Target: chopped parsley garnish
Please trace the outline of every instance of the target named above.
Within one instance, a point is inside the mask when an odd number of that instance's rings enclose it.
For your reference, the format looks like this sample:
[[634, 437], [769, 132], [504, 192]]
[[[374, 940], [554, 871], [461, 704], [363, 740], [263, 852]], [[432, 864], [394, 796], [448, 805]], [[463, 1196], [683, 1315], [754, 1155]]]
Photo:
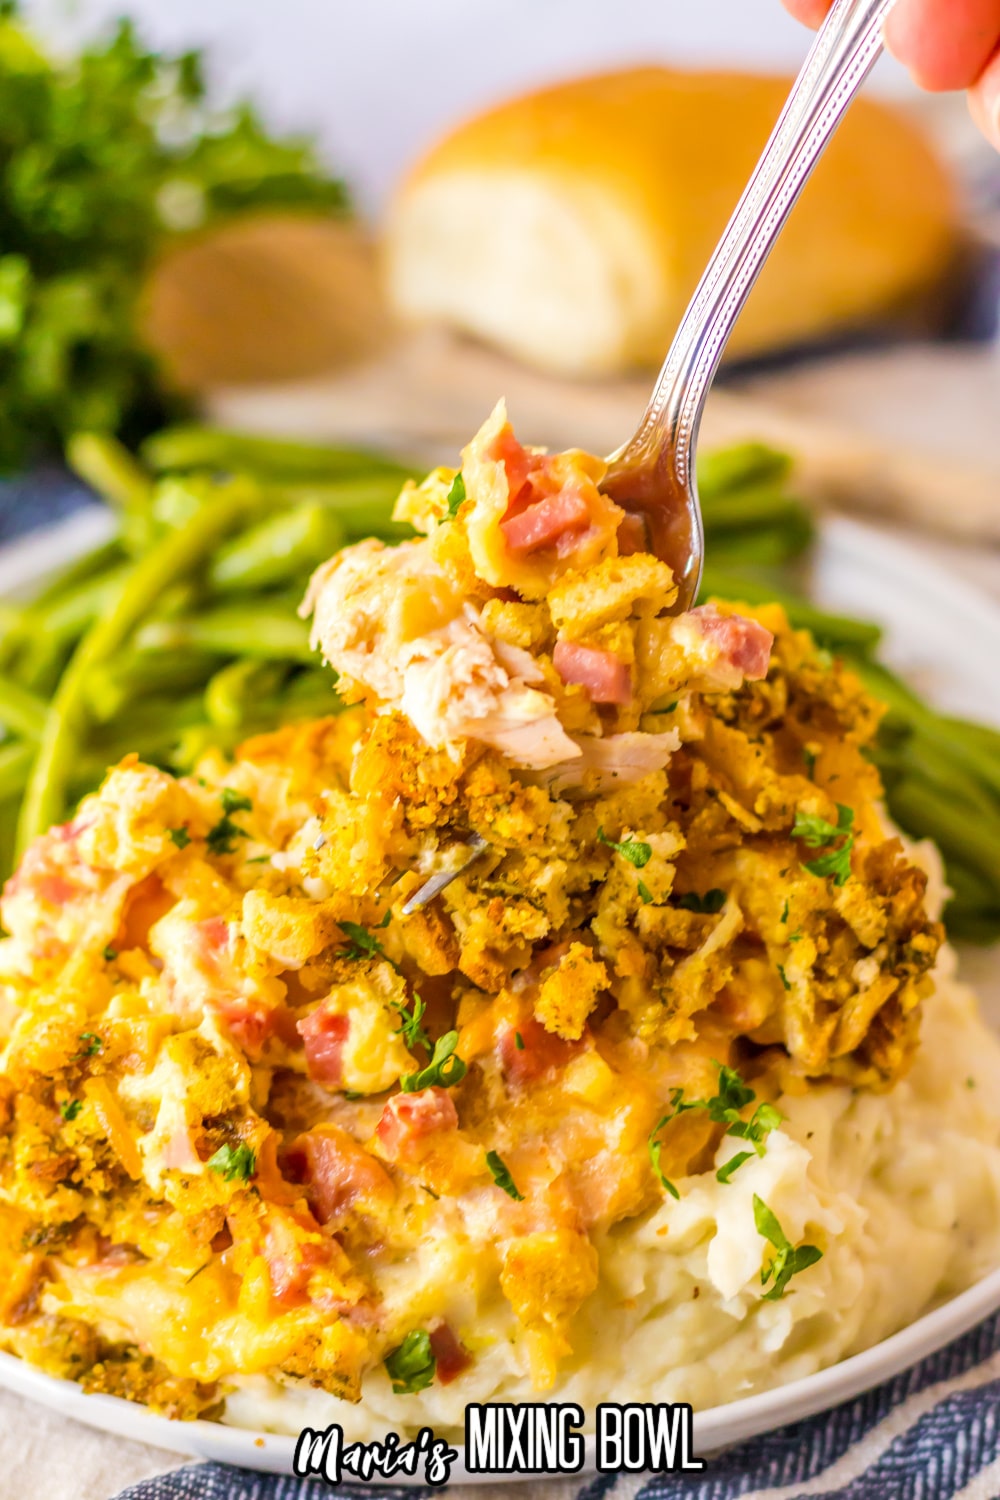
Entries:
[[239, 811], [251, 811], [253, 806], [252, 800], [247, 796], [229, 787], [223, 787], [221, 793], [222, 810], [227, 814]]
[[[223, 816], [208, 832], [206, 839], [209, 852], [215, 855], [228, 855], [234, 852], [236, 839], [250, 837], [247, 831], [232, 821], [230, 814], [239, 811], [250, 811], [253, 805], [251, 799], [229, 787], [223, 787], [221, 793]], [[182, 843], [177, 847], [185, 847]]]
[[769, 1133], [780, 1125], [783, 1115], [770, 1103], [759, 1103], [749, 1121], [743, 1120], [740, 1112], [756, 1100], [755, 1090], [746, 1085], [735, 1070], [725, 1065], [716, 1064], [720, 1070], [716, 1095], [708, 1099], [685, 1100], [683, 1088], [672, 1090], [670, 1110], [659, 1120], [648, 1138], [649, 1157], [658, 1179], [671, 1196], [680, 1198], [676, 1187], [663, 1173], [660, 1162], [662, 1148], [661, 1131], [675, 1118], [685, 1112], [698, 1109], [707, 1111], [712, 1122], [726, 1126], [726, 1134], [748, 1142], [753, 1150], [737, 1154], [716, 1172], [719, 1183], [727, 1183], [742, 1164], [754, 1155], [764, 1157]]
[[665, 708], [649, 710], [650, 715], [655, 716], [667, 715], [673, 713], [678, 706], [678, 700], [676, 700]]
[[108, 944], [102, 951], [102, 956], [106, 962], [114, 962], [118, 956], [118, 951]]
[[73, 1060], [79, 1060], [93, 1056], [101, 1051], [103, 1044], [101, 1037], [94, 1033], [85, 1032], [78, 1035], [79, 1043], [85, 1044]]
[[603, 828], [598, 828], [597, 840], [612, 849], [637, 869], [643, 869], [649, 862], [653, 854], [652, 846], [648, 843], [633, 839], [617, 842], [609, 839], [605, 836]]
[[515, 1201], [523, 1201], [524, 1195], [519, 1191], [514, 1182], [510, 1171], [497, 1152], [489, 1151], [486, 1155], [486, 1162], [496, 1185]]
[[517, 1050], [525, 1051], [525, 1045], [523, 1037], [520, 1031], [515, 1031], [515, 1046]]
[[677, 901], [677, 906], [682, 909], [701, 914], [718, 914], [726, 903], [726, 892], [716, 888], [710, 890], [703, 895], [692, 892], [680, 896]]
[[256, 1165], [256, 1157], [252, 1149], [243, 1142], [234, 1147], [226, 1143], [216, 1151], [206, 1164], [209, 1169], [222, 1175], [226, 1182], [239, 1181], [247, 1182], [253, 1175]]
[[818, 849], [842, 840], [838, 847], [832, 848], [815, 860], [804, 863], [804, 868], [818, 878], [832, 878], [837, 887], [842, 887], [851, 876], [850, 856], [856, 839], [851, 831], [854, 821], [854, 810], [838, 803], [838, 821], [836, 826], [813, 814], [797, 812], [791, 835], [809, 848]]
[[644, 904], [651, 904], [654, 899], [651, 892], [644, 882], [640, 879], [637, 883], [637, 888], [640, 898]]
[[[362, 961], [378, 957], [388, 960], [381, 942], [369, 929], [359, 924], [346, 920], [341, 920], [337, 923], [349, 940], [346, 946], [338, 950], [337, 957], [358, 961]], [[383, 930], [391, 919], [391, 911], [387, 911], [377, 930]]]
[[431, 1048], [430, 1038], [421, 1023], [427, 1007], [419, 995], [414, 995], [412, 1010], [408, 1009], [403, 1002], [392, 1002], [392, 1006], [400, 1014], [401, 1024], [397, 1029], [396, 1034], [402, 1036], [406, 1045], [410, 1049], [417, 1045], [424, 1047], [429, 1052]]
[[460, 470], [456, 475], [451, 485], [446, 498], [446, 515], [441, 521], [455, 519], [460, 508], [466, 498], [466, 489], [463, 476]]
[[235, 851], [235, 839], [249, 837], [248, 832], [233, 822], [226, 814], [221, 820], [210, 829], [206, 837], [206, 842], [209, 852], [217, 856], [230, 854]]
[[186, 826], [182, 825], [168, 830], [171, 839], [178, 849], [183, 849], [189, 845], [191, 841], [189, 832]]
[[780, 918], [781, 924], [787, 924], [789, 913], [789, 902], [786, 898]]
[[777, 966], [777, 971], [780, 977], [783, 986], [786, 992], [790, 991], [792, 987], [788, 979], [787, 978], [785, 969], [783, 965], [779, 964]]
[[812, 779], [818, 757], [817, 753], [812, 751], [807, 747], [802, 747], [802, 758], [806, 768], [807, 775]]
[[67, 1122], [71, 1122], [76, 1119], [82, 1108], [82, 1101], [78, 1100], [68, 1099], [59, 1105], [59, 1109], [62, 1119]]
[[384, 1358], [384, 1365], [392, 1383], [394, 1394], [414, 1394], [430, 1386], [434, 1379], [436, 1371], [436, 1361], [427, 1331], [420, 1329], [409, 1332], [401, 1344]]
[[835, 826], [817, 815], [797, 811], [791, 837], [804, 842], [810, 849], [817, 849], [830, 844], [848, 832], [853, 825], [854, 814], [852, 809], [838, 804], [838, 822]]
[[448, 1088], [460, 1082], [467, 1072], [467, 1065], [455, 1052], [459, 1038], [459, 1032], [452, 1030], [436, 1041], [430, 1063], [417, 1073], [404, 1075], [400, 1079], [400, 1086], [403, 1092], [411, 1093], [433, 1086]]
[[753, 1201], [755, 1226], [757, 1230], [777, 1252], [768, 1265], [761, 1269], [761, 1284], [766, 1285], [773, 1280], [771, 1288], [764, 1296], [763, 1300], [778, 1300], [783, 1296], [788, 1283], [793, 1276], [813, 1265], [822, 1258], [822, 1251], [816, 1246], [807, 1243], [794, 1248], [784, 1233], [775, 1215], [758, 1195], [754, 1194]]

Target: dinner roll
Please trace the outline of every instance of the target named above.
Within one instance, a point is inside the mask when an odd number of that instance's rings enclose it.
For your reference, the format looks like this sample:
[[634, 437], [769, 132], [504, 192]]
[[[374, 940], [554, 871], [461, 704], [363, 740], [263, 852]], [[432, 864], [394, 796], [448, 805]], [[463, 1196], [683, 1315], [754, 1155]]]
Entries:
[[[789, 80], [728, 73], [687, 73], [652, 67], [584, 78], [511, 101], [459, 128], [426, 156], [404, 182], [391, 209], [386, 245], [387, 285], [397, 310], [410, 321], [444, 323], [474, 334], [546, 369], [571, 374], [593, 374], [658, 363], [785, 100]], [[941, 274], [956, 240], [955, 194], [946, 171], [916, 127], [898, 111], [864, 98], [854, 105], [801, 199], [734, 333], [729, 352], [745, 356], [852, 325], [904, 303]]]

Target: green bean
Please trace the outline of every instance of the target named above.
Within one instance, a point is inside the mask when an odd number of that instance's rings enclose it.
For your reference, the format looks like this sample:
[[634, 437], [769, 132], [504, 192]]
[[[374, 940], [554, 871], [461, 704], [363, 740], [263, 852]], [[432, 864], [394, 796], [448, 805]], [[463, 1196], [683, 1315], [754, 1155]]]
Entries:
[[62, 568], [32, 597], [31, 608], [36, 615], [45, 607], [61, 599], [78, 585], [92, 580], [96, 575], [104, 573], [123, 561], [123, 552], [120, 540], [116, 537], [91, 549]]
[[792, 459], [786, 454], [754, 441], [702, 454], [698, 457], [697, 474], [699, 498], [703, 507], [722, 495], [766, 483], [779, 482], [787, 477], [792, 467]]
[[12, 732], [32, 740], [38, 740], [44, 726], [46, 715], [46, 703], [10, 678], [0, 676], [0, 722], [8, 732]]
[[91, 716], [99, 723], [108, 723], [127, 707], [134, 706], [137, 700], [152, 694], [202, 687], [221, 666], [223, 659], [220, 655], [191, 650], [158, 652], [126, 650], [111, 661], [94, 669], [88, 679], [86, 697]]
[[814, 528], [806, 515], [796, 515], [780, 525], [767, 525], [744, 530], [723, 531], [717, 535], [707, 532], [706, 538], [714, 569], [757, 567], [778, 568], [799, 558], [810, 546], [814, 538]]
[[814, 525], [808, 509], [804, 504], [773, 484], [750, 489], [727, 492], [702, 506], [703, 520], [707, 537], [734, 530], [747, 531], [757, 527], [795, 523], [800, 527], [805, 523], [808, 527], [810, 538], [814, 535]]
[[148, 546], [153, 537], [152, 483], [148, 475], [123, 445], [107, 432], [80, 432], [71, 436], [66, 446], [66, 457], [71, 468], [89, 485], [122, 515], [122, 538], [130, 552], [140, 553]]
[[22, 741], [0, 744], [0, 801], [20, 794], [27, 782], [35, 752], [34, 747]]
[[334, 513], [342, 526], [347, 540], [355, 540], [373, 536], [389, 541], [413, 538], [413, 528], [405, 523], [392, 521], [392, 513], [403, 483], [396, 475], [323, 484], [317, 483], [292, 484], [281, 483], [268, 486], [269, 493], [277, 500], [290, 504], [318, 504]]
[[165, 429], [148, 438], [141, 448], [143, 459], [156, 472], [208, 469], [229, 473], [237, 472], [276, 477], [319, 479], [379, 474], [398, 476], [400, 480], [417, 471], [382, 455], [358, 449], [258, 436], [196, 425], [182, 425]]
[[256, 609], [223, 606], [198, 615], [166, 621], [152, 621], [139, 629], [135, 639], [136, 648], [143, 651], [176, 650], [193, 648], [222, 655], [245, 656], [263, 660], [287, 660], [308, 663], [314, 659], [309, 644], [308, 629], [304, 623], [282, 611], [262, 606]]
[[94, 667], [104, 663], [120, 648], [152, 604], [170, 587], [202, 564], [207, 554], [247, 513], [257, 494], [236, 482], [224, 488], [184, 528], [162, 539], [135, 565], [119, 590], [108, 612], [94, 624], [80, 642], [59, 683], [51, 703], [22, 808], [18, 831], [18, 846], [22, 853], [28, 843], [61, 815], [80, 733], [86, 723], [86, 681]]
[[935, 840], [946, 860], [953, 858], [986, 882], [995, 899], [1000, 903], [1000, 863], [997, 859], [997, 829], [956, 804], [949, 796], [948, 788], [917, 773], [905, 775], [890, 791], [887, 801], [891, 813], [910, 834]]
[[131, 564], [123, 563], [67, 588], [60, 597], [47, 605], [39, 603], [28, 606], [22, 616], [21, 629], [24, 636], [37, 640], [40, 634], [59, 646], [71, 644], [96, 620], [109, 612], [131, 570]]
[[267, 588], [315, 568], [343, 545], [343, 530], [336, 515], [317, 503], [299, 505], [285, 513], [280, 513], [247, 530], [218, 549], [207, 571], [208, 583], [218, 592], [245, 589]]
[[278, 690], [285, 675], [284, 669], [271, 664], [245, 658], [235, 660], [215, 673], [206, 686], [204, 694], [204, 707], [209, 723], [226, 729], [239, 727], [247, 722], [261, 698], [271, 698]]

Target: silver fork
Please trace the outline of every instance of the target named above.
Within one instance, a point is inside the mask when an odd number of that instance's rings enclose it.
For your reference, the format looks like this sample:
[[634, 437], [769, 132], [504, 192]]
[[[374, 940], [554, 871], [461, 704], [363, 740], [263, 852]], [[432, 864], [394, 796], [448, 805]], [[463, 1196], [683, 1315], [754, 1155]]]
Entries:
[[[695, 474], [695, 452], [705, 403], [730, 333], [773, 246], [812, 171], [852, 101], [883, 49], [882, 25], [895, 0], [836, 0], [809, 52], [766, 147], [681, 322], [635, 435], [612, 456], [602, 489], [644, 525], [647, 546], [671, 566], [679, 593], [673, 611], [680, 614], [695, 604], [702, 574], [704, 538]], [[402, 908], [407, 915], [429, 902], [482, 855], [488, 845], [479, 835], [468, 843], [469, 858], [456, 867], [429, 878]]]

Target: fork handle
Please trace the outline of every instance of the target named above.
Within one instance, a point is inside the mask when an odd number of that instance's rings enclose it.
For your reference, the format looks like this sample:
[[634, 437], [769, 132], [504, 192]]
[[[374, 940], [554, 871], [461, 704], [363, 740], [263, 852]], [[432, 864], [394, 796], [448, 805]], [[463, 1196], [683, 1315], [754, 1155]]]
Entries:
[[686, 491], [692, 483], [692, 455], [708, 392], [735, 322], [780, 231], [839, 122], [882, 51], [882, 22], [896, 0], [836, 0], [808, 55], [759, 162], [683, 318], [638, 429], [620, 458], [671, 454], [676, 479]]

